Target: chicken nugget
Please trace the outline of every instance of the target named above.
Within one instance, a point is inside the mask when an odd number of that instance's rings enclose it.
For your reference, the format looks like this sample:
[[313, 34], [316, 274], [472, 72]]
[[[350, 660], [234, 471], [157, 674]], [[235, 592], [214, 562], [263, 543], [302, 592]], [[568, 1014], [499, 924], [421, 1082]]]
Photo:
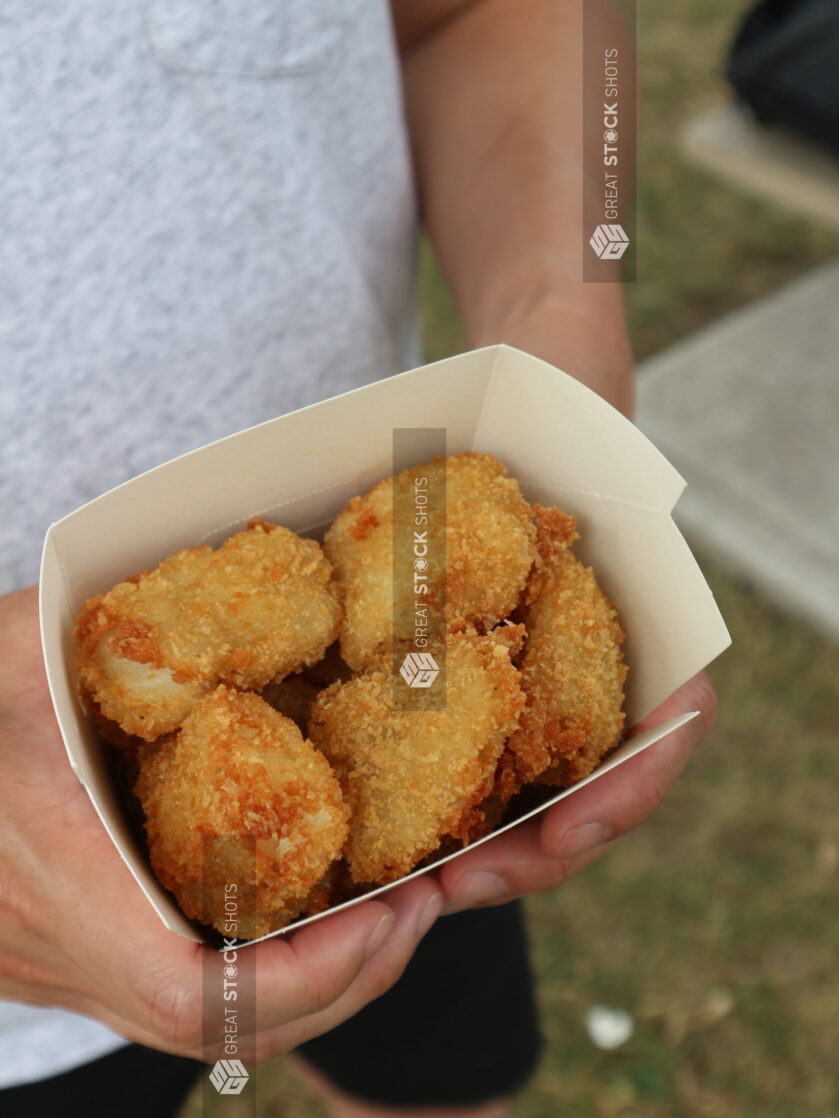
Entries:
[[179, 727], [199, 697], [219, 682], [254, 690], [318, 660], [340, 630], [340, 605], [331, 567], [316, 541], [301, 538], [285, 528], [254, 519], [246, 530], [231, 537], [216, 550], [206, 546], [183, 550], [164, 560], [154, 571], [142, 573], [85, 602], [76, 623], [76, 661], [83, 686], [92, 695], [104, 717], [117, 723], [127, 733], [150, 741]]
[[101, 740], [127, 756], [145, 747], [149, 747], [150, 743], [139, 737], [125, 733], [118, 723], [104, 717], [99, 705], [85, 688], [80, 688], [79, 696], [82, 706], [95, 726], [98, 735]]
[[180, 730], [157, 749], [142, 753], [135, 791], [143, 807], [151, 864], [162, 885], [174, 894], [186, 915], [229, 935], [231, 891], [237, 899], [236, 936], [252, 939], [285, 925], [319, 900], [319, 887], [346, 840], [348, 812], [339, 785], [326, 759], [302, 735], [293, 722], [270, 708], [259, 696], [230, 690], [221, 685], [198, 702]]
[[517, 672], [510, 660], [510, 633], [499, 639], [470, 632], [453, 634], [447, 641], [445, 710], [395, 710], [392, 673], [378, 663], [348, 683], [336, 683], [319, 695], [313, 706], [309, 726], [309, 737], [334, 765], [352, 812], [345, 856], [355, 883], [386, 883], [405, 875], [437, 847], [446, 835], [465, 842], [481, 832], [484, 821], [480, 806], [491, 789], [497, 762], [508, 736], [516, 727], [524, 700]]
[[624, 634], [614, 608], [599, 587], [593, 573], [575, 558], [569, 547], [578, 536], [575, 519], [559, 509], [533, 506], [537, 523], [539, 556], [523, 598], [524, 604], [518, 615], [528, 632], [519, 666], [527, 700], [519, 727], [510, 739], [499, 764], [495, 793], [505, 803], [525, 784], [533, 782], [564, 787], [590, 774], [619, 740], [624, 724], [623, 687], [627, 672], [621, 650]]
[[[429, 591], [423, 600], [445, 606], [445, 618], [450, 628], [465, 623], [484, 629], [493, 626], [515, 608], [536, 555], [535, 534], [530, 508], [514, 479], [508, 476], [506, 468], [491, 455], [465, 452], [410, 468], [377, 484], [366, 495], [352, 499], [326, 534], [324, 548], [334, 567], [344, 595], [345, 618], [341, 636], [341, 653], [350, 667], [356, 670], [368, 664], [377, 651], [394, 639], [394, 571], [393, 552], [395, 487], [400, 521], [410, 522], [415, 510], [412, 494], [417, 478], [430, 478], [430, 486], [445, 484], [445, 561], [436, 573], [428, 571]], [[430, 550], [442, 555], [443, 524], [431, 513], [427, 526]], [[395, 633], [395, 640], [410, 640], [414, 614], [411, 606], [396, 611], [404, 619], [405, 631]]]

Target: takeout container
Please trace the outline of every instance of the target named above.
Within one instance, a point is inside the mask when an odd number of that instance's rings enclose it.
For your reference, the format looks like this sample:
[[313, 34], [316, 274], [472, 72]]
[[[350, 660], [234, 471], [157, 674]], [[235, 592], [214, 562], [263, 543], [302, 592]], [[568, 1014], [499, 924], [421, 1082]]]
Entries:
[[[399, 428], [446, 429], [448, 454], [465, 449], [492, 453], [507, 466], [529, 500], [558, 505], [578, 518], [581, 537], [575, 553], [594, 569], [599, 582], [616, 605], [627, 636], [627, 727], [633, 726], [731, 643], [712, 594], [670, 514], [686, 483], [641, 432], [601, 398], [568, 375], [516, 349], [501, 345], [469, 352], [366, 386], [248, 429], [173, 460], [115, 488], [51, 526], [45, 539], [40, 582], [41, 632], [49, 686], [70, 762], [119, 852], [167, 928], [195, 941], [203, 938], [156, 879], [120, 803], [101, 742], [79, 702], [73, 659], [72, 623], [83, 601], [135, 572], [151, 568], [175, 550], [204, 543], [216, 545], [257, 515], [308, 535], [326, 526], [352, 497], [393, 472], [393, 430]], [[528, 814], [536, 814], [665, 736], [690, 718], [691, 714], [654, 727], [621, 747], [593, 774]], [[364, 895], [366, 900], [393, 887], [389, 884]], [[324, 914], [292, 924], [297, 928]]]

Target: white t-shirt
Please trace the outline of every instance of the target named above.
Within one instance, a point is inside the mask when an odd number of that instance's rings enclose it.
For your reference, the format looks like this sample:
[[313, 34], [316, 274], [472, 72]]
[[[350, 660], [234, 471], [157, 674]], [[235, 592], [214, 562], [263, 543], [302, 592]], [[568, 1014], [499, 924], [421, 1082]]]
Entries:
[[[49, 523], [128, 477], [225, 434], [420, 362], [414, 306], [415, 197], [402, 111], [398, 66], [385, 0], [120, 0], [89, 0], [83, 5], [18, 0], [5, 15], [0, 47], [5, 99], [0, 179], [0, 410], [0, 593], [36, 580], [42, 538]], [[0, 1087], [37, 1080], [98, 1057], [123, 1041], [92, 1019], [0, 1001]], [[91, 887], [86, 903], [106, 903]]]

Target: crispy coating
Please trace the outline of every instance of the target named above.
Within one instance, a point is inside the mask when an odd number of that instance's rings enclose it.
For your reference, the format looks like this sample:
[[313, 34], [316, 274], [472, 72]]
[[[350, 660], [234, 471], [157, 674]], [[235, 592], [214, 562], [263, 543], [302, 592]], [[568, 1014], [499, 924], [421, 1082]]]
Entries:
[[[175, 894], [185, 914], [225, 933], [253, 939], [283, 926], [320, 900], [319, 887], [346, 841], [348, 812], [339, 785], [325, 758], [304, 738], [292, 721], [273, 710], [258, 695], [241, 693], [220, 686], [197, 703], [179, 733], [168, 738], [161, 747], [142, 752], [135, 791], [144, 809], [151, 864], [160, 882]], [[237, 899], [236, 930], [229, 929], [231, 891]]]
[[446, 673], [446, 703], [444, 711], [394, 709], [394, 675], [381, 662], [347, 683], [336, 683], [316, 698], [309, 725], [310, 737], [332, 763], [340, 779], [351, 810], [350, 833], [344, 853], [356, 883], [386, 883], [406, 874], [448, 835], [465, 842], [481, 832], [483, 820], [480, 805], [487, 796], [505, 740], [516, 727], [524, 700], [517, 672], [510, 660], [511, 634], [500, 640], [471, 631], [450, 635], [447, 644]]
[[535, 506], [539, 556], [524, 596], [525, 605], [518, 615], [528, 631], [519, 667], [527, 700], [518, 730], [512, 735], [500, 762], [495, 793], [505, 803], [524, 784], [534, 782], [564, 787], [588, 775], [618, 742], [624, 725], [623, 687], [627, 671], [620, 648], [625, 637], [614, 608], [597, 585], [594, 574], [575, 558], [569, 547], [578, 536], [575, 519], [558, 509]]
[[[370, 663], [377, 651], [393, 639], [394, 593], [393, 566], [394, 490], [397, 486], [399, 515], [408, 522], [414, 513], [412, 494], [417, 477], [445, 478], [446, 506], [445, 529], [445, 567], [436, 578], [432, 573], [427, 598], [432, 607], [445, 596], [445, 618], [450, 628], [463, 622], [487, 629], [509, 614], [517, 604], [536, 554], [531, 511], [514, 478], [508, 477], [506, 468], [491, 455], [465, 452], [408, 469], [375, 485], [366, 495], [353, 498], [326, 534], [324, 546], [344, 593], [345, 618], [341, 636], [341, 656], [356, 670]], [[405, 631], [396, 632], [396, 640], [410, 639], [414, 612], [407, 608], [398, 611], [405, 619]], [[437, 527], [442, 533], [440, 518], [431, 517], [429, 527], [432, 549]]]
[[82, 705], [94, 724], [99, 737], [104, 742], [127, 755], [134, 754], [137, 750], [150, 745], [145, 740], [133, 735], [126, 734], [119, 724], [109, 719], [105, 718], [99, 705], [86, 689], [81, 688], [79, 697]]
[[340, 604], [330, 565], [315, 541], [303, 539], [287, 529], [254, 519], [247, 530], [232, 536], [216, 550], [206, 546], [183, 550], [164, 560], [155, 570], [134, 576], [84, 604], [76, 623], [76, 660], [82, 683], [99, 705], [103, 716], [119, 724], [126, 733], [151, 741], [180, 727], [198, 698], [219, 682], [254, 690], [318, 660], [337, 635], [340, 624]]

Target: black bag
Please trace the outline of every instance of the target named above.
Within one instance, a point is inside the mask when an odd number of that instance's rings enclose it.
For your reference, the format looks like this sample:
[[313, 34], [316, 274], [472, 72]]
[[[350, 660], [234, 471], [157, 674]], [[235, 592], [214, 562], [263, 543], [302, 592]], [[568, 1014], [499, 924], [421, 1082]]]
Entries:
[[762, 0], [745, 18], [736, 36], [728, 59], [727, 76], [741, 101], [750, 107], [761, 122], [779, 125], [839, 152], [839, 0]]

